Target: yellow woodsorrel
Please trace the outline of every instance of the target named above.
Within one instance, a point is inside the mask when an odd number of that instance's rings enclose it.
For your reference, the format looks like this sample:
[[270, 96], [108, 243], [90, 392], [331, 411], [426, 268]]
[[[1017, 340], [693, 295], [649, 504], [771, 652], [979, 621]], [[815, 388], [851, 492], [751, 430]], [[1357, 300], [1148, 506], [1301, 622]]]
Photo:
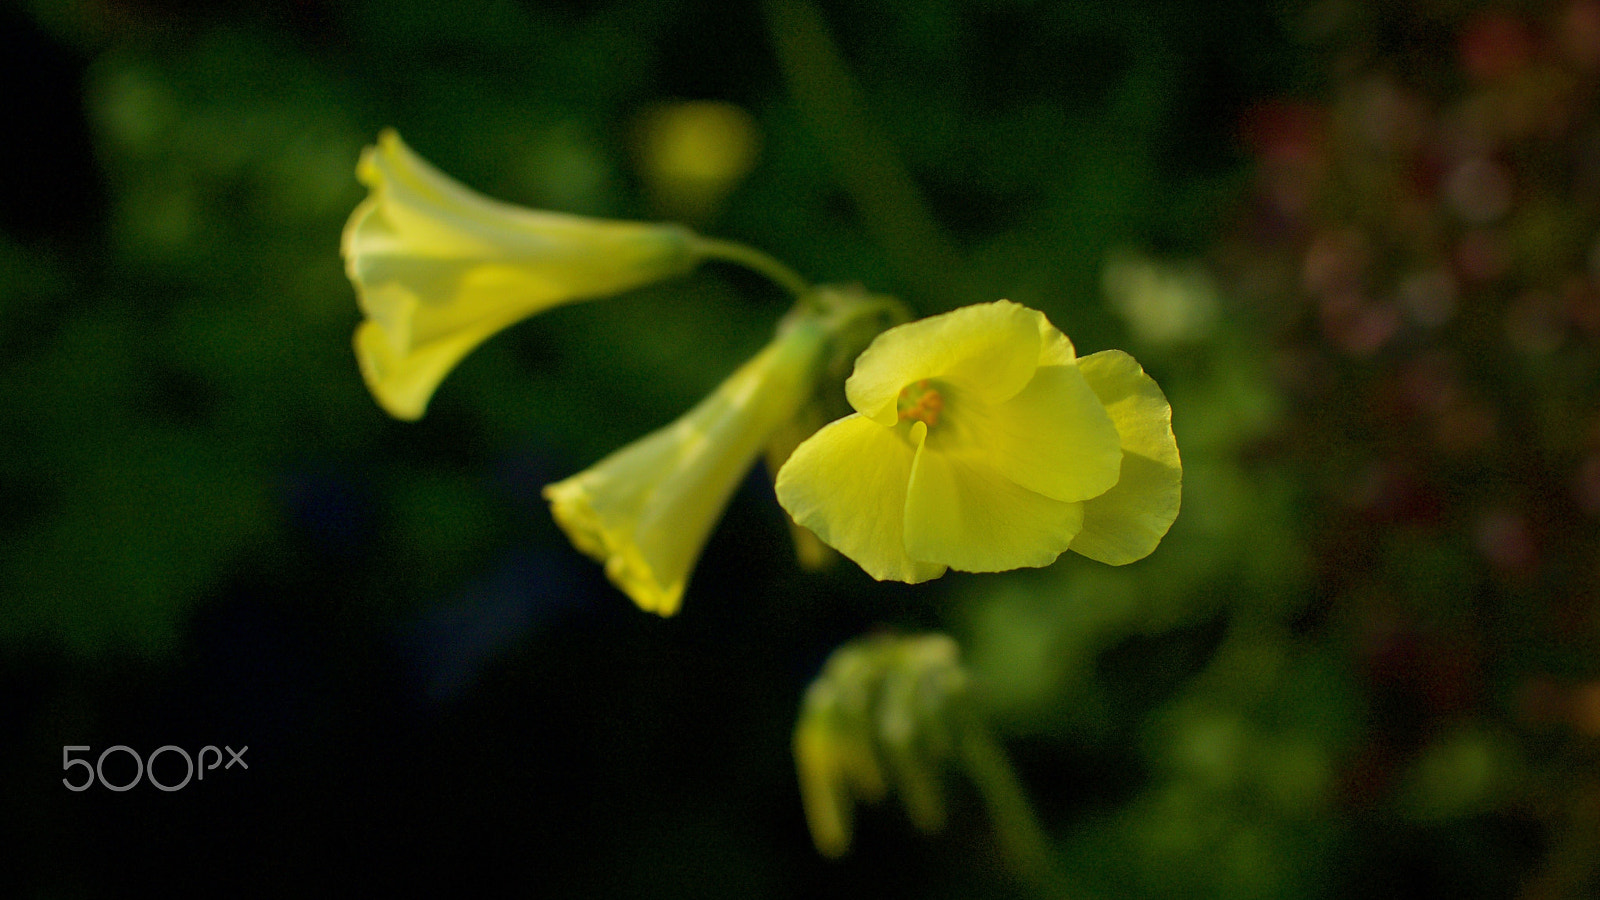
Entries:
[[830, 336], [820, 319], [804, 318], [782, 327], [777, 337], [690, 411], [672, 423], [606, 457], [587, 470], [543, 489], [554, 517], [578, 549], [603, 563], [609, 579], [642, 609], [668, 617], [679, 610], [684, 589], [706, 541], [734, 491], [776, 430], [794, 417], [815, 390], [817, 372]]
[[611, 295], [689, 272], [704, 259], [707, 242], [680, 225], [603, 220], [519, 207], [484, 197], [443, 174], [409, 149], [391, 129], [363, 152], [356, 174], [370, 193], [349, 218], [340, 243], [347, 270], [366, 318], [355, 331], [354, 346], [364, 379], [379, 404], [397, 419], [418, 420], [441, 381], [473, 349], [499, 331], [531, 315], [565, 303]]
[[873, 578], [917, 583], [941, 576], [948, 568], [982, 573], [1048, 565], [1068, 548], [1107, 564], [1122, 565], [1150, 554], [1179, 512], [1181, 466], [1166, 399], [1154, 381], [1125, 353], [1110, 350], [1079, 359], [1070, 341], [1039, 312], [1005, 300], [963, 308], [886, 330], [859, 356], [845, 389], [854, 413], [832, 423], [801, 443], [776, 476], [777, 497], [795, 521], [859, 564]]

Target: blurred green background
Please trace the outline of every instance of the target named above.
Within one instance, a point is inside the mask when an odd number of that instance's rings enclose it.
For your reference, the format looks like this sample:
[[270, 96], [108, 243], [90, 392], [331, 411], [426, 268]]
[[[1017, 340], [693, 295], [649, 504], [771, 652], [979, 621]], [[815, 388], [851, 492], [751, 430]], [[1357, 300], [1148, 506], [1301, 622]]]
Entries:
[[[916, 836], [894, 803], [864, 812], [851, 856], [821, 861], [805, 832], [788, 746], [799, 695], [835, 645], [878, 628], [950, 631], [1051, 835], [1056, 860], [1085, 897], [1582, 897], [1600, 894], [1600, 103], [1600, 2], [909, 2], [724, 4], [701, 0], [264, 1], [245, 8], [202, 0], [30, 0], [0, 6], [1, 74], [13, 124], [0, 148], [0, 674], [0, 895], [91, 898], [171, 890], [277, 896], [468, 890], [488, 875], [537, 897], [1017, 897], [970, 791], [943, 835]], [[851, 565], [801, 573], [761, 468], [743, 486], [701, 560], [678, 618], [639, 614], [553, 527], [537, 490], [678, 415], [767, 340], [785, 299], [758, 277], [714, 266], [680, 282], [544, 314], [493, 339], [447, 380], [420, 424], [390, 421], [366, 395], [348, 345], [358, 313], [337, 253], [360, 149], [387, 125], [444, 170], [489, 195], [533, 206], [621, 218], [674, 218], [769, 251], [817, 282], [860, 282], [928, 313], [1004, 297], [1044, 310], [1086, 353], [1115, 346], [1134, 353], [1169, 394], [1185, 466], [1184, 512], [1151, 558], [1116, 570], [1070, 555], [1049, 569], [906, 585], [874, 583]], [[134, 747], [248, 745], [247, 763], [176, 791], [65, 789], [62, 746]], [[730, 103], [749, 115], [749, 171], [686, 194], [656, 124], [682, 100]]]

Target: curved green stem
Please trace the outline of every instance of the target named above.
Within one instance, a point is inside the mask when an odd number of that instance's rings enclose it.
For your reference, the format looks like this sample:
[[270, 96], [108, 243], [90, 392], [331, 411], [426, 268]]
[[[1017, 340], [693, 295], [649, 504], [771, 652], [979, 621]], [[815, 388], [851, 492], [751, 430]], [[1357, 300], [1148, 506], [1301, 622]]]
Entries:
[[988, 811], [1002, 850], [1019, 875], [1045, 897], [1064, 898], [1072, 896], [1069, 883], [1053, 862], [1047, 837], [1002, 747], [979, 724], [970, 722], [962, 731], [959, 750], [969, 776], [977, 787]]
[[798, 298], [803, 297], [811, 291], [811, 285], [793, 269], [768, 254], [740, 243], [699, 236], [695, 237], [695, 248], [704, 258], [733, 263], [763, 275]]

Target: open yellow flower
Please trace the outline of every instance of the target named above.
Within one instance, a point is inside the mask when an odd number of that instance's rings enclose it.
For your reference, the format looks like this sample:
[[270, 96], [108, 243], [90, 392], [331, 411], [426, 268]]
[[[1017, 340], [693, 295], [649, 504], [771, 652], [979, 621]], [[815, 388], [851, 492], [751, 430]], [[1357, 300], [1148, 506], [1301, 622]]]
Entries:
[[979, 573], [1048, 565], [1068, 548], [1111, 565], [1128, 563], [1151, 553], [1176, 516], [1180, 501], [1181, 467], [1166, 399], [1152, 379], [1126, 353], [1107, 351], [1078, 360], [1071, 342], [1038, 312], [1005, 300], [965, 308], [887, 330], [860, 355], [845, 389], [854, 413], [826, 426], [798, 447], [775, 479], [778, 499], [794, 520], [861, 565], [873, 578], [917, 583], [941, 576], [949, 568]]
[[395, 418], [419, 419], [437, 386], [465, 355], [495, 333], [532, 314], [564, 303], [610, 295], [691, 271], [702, 259], [696, 235], [680, 226], [602, 220], [522, 208], [483, 197], [446, 176], [410, 150], [393, 130], [387, 130], [362, 155], [356, 173], [370, 193], [349, 218], [342, 237], [342, 254], [366, 319], [355, 332], [354, 345], [364, 378], [378, 403]]
[[795, 415], [812, 394], [829, 334], [817, 319], [802, 319], [782, 329], [776, 338], [680, 419], [612, 454], [581, 473], [543, 489], [555, 519], [578, 549], [604, 563], [608, 577], [643, 610], [669, 617], [680, 608], [683, 591], [707, 538], [732, 494], [774, 432]]

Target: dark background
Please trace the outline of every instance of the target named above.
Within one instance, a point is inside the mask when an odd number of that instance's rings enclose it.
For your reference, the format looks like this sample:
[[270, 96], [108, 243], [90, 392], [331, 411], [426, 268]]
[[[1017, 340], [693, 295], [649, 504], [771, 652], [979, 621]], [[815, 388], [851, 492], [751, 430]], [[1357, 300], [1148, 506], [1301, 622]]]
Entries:
[[[863, 813], [852, 855], [829, 863], [810, 847], [788, 746], [800, 694], [836, 645], [877, 628], [950, 631], [1051, 835], [1053, 856], [1084, 896], [1591, 897], [1600, 846], [1600, 629], [1595, 517], [1600, 516], [1600, 203], [1600, 4], [1554, 3], [871, 2], [818, 4], [862, 102], [843, 113], [807, 86], [825, 59], [814, 42], [781, 57], [764, 7], [681, 0], [211, 3], [37, 0], [0, 6], [0, 87], [13, 123], [0, 151], [0, 711], [0, 894], [38, 897], [466, 891], [490, 878], [535, 897], [1016, 897], [976, 797], [957, 780], [947, 832], [919, 837], [893, 802]], [[337, 252], [360, 149], [388, 125], [439, 167], [492, 197], [613, 218], [674, 218], [769, 251], [816, 281], [858, 281], [927, 313], [1006, 297], [1043, 310], [1087, 353], [1114, 346], [1133, 352], [1168, 392], [1185, 464], [1184, 513], [1150, 559], [1116, 570], [1070, 555], [1047, 570], [879, 585], [848, 564], [800, 572], [764, 469], [753, 471], [708, 545], [676, 619], [640, 614], [552, 525], [537, 491], [681, 413], [766, 341], [785, 301], [768, 283], [724, 266], [614, 299], [553, 310], [492, 339], [447, 380], [421, 423], [392, 422], [367, 397], [348, 345], [358, 313]], [[657, 103], [724, 100], [754, 117], [761, 155], [714, 203], [678, 209], [650, 173], [639, 124]], [[143, 755], [166, 745], [247, 747], [245, 762], [174, 791], [63, 787], [62, 747], [127, 745]], [[868, 172], [885, 163], [915, 190], [875, 194]], [[105, 773], [123, 783], [133, 763], [113, 753]]]

